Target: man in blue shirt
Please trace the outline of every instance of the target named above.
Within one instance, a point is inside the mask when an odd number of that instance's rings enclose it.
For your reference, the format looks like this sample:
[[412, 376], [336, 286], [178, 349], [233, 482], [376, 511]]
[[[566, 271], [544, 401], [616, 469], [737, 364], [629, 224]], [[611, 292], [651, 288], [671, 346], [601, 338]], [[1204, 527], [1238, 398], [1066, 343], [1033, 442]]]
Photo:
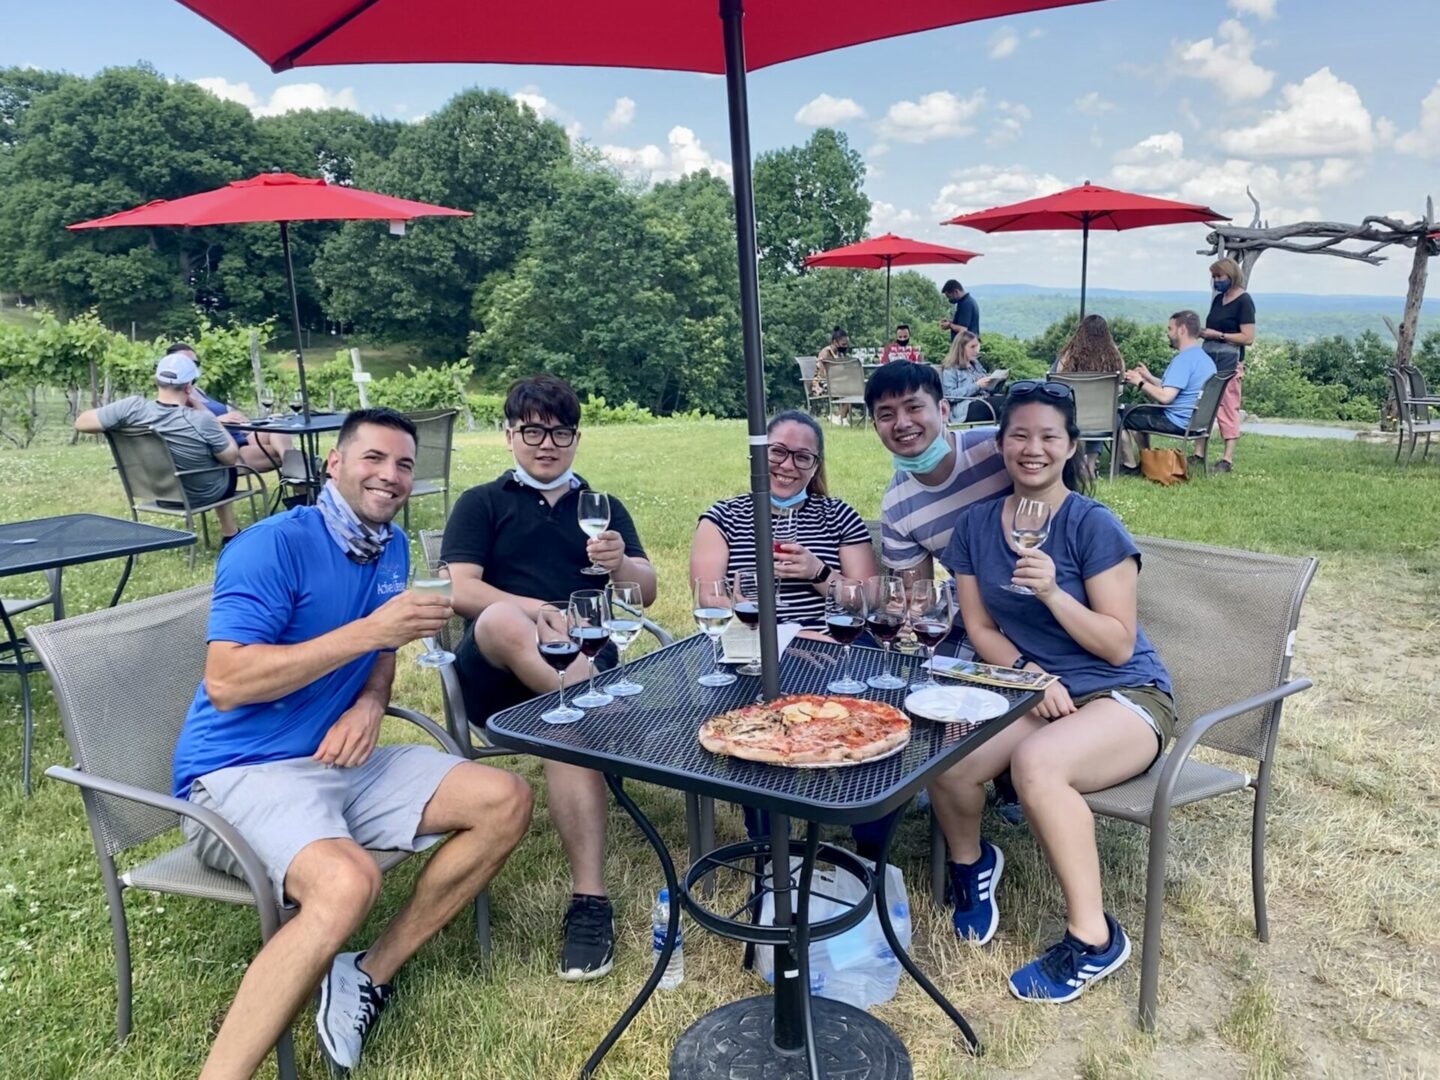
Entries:
[[[410, 495], [416, 449], [414, 424], [389, 409], [351, 412], [327, 461], [330, 478], [314, 505], [258, 522], [224, 550], [217, 569], [209, 627], [206, 669], [174, 754], [174, 793], [227, 819], [261, 858], [278, 899], [300, 908], [251, 962], [214, 1044], [201, 1077], [249, 1077], [319, 982], [318, 1040], [331, 1066], [342, 1071], [355, 1067], [365, 1038], [393, 992], [389, 983], [400, 966], [483, 889], [525, 833], [533, 803], [528, 785], [515, 775], [415, 744], [376, 746], [401, 645], [438, 632], [451, 614], [449, 598], [407, 591], [408, 540], [391, 522]], [[366, 849], [423, 851], [450, 833], [452, 837], [429, 859], [407, 904], [367, 951], [339, 952], [365, 919], [379, 894], [381, 871]], [[185, 818], [185, 831], [206, 864], [235, 875], [239, 863], [218, 836]]]
[[1144, 407], [1125, 411], [1121, 426], [1132, 435], [1121, 443], [1123, 472], [1138, 475], [1138, 448], [1149, 448], [1149, 432], [1182, 436], [1188, 428], [1194, 410], [1206, 381], [1216, 373], [1215, 364], [1202, 347], [1200, 335], [1200, 317], [1193, 311], [1185, 310], [1172, 315], [1167, 326], [1167, 337], [1171, 348], [1177, 351], [1161, 378], [1154, 376], [1143, 363], [1124, 375], [1125, 382], [1140, 389], [1152, 402], [1165, 406], [1164, 410]]
[[968, 330], [978, 338], [980, 334], [980, 320], [978, 304], [958, 280], [950, 279], [942, 287], [942, 293], [954, 306], [952, 317], [940, 321], [941, 328], [949, 330], [952, 341], [961, 330]]

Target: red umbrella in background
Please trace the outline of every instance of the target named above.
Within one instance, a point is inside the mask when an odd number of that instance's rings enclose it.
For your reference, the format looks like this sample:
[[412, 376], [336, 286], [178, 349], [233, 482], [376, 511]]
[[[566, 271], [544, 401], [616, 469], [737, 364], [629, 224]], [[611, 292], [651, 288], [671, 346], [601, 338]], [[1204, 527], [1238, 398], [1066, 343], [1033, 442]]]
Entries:
[[948, 263], [964, 264], [977, 257], [980, 253], [923, 242], [888, 233], [883, 235], [808, 256], [805, 260], [806, 267], [843, 267], [886, 270], [886, 325], [888, 330], [891, 318], [891, 267]]
[[284, 256], [304, 413], [308, 418], [310, 409], [301, 342], [301, 333], [288, 227], [291, 221], [334, 220], [386, 220], [392, 222], [392, 230], [403, 235], [403, 223], [422, 216], [471, 216], [469, 212], [380, 194], [287, 173], [267, 173], [245, 180], [235, 181], [217, 189], [172, 200], [157, 200], [104, 217], [66, 226], [71, 230], [124, 227], [195, 227], [252, 223], [279, 223]]
[[1186, 223], [1203, 223], [1230, 219], [1207, 207], [1105, 188], [1088, 183], [1081, 186], [1038, 198], [958, 216], [943, 223], [971, 227], [988, 233], [1014, 231], [1083, 230], [1081, 313], [1084, 317], [1088, 264], [1088, 240], [1091, 229], [1118, 231], [1151, 226]]

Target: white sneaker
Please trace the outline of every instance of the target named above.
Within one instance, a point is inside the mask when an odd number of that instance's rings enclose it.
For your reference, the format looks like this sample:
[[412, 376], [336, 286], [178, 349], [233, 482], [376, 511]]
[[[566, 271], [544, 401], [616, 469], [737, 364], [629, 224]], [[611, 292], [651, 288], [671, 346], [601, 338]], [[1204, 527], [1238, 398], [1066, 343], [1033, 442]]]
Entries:
[[391, 985], [376, 985], [358, 965], [365, 952], [339, 953], [321, 984], [321, 996], [316, 1018], [319, 1041], [323, 1052], [333, 1071], [347, 1072], [358, 1064], [364, 1042], [393, 993]]

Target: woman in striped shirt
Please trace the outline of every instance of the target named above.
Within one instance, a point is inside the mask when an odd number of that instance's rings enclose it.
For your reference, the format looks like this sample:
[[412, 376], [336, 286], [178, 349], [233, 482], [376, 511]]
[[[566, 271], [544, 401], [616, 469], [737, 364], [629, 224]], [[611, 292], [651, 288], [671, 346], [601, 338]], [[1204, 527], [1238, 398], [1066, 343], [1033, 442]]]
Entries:
[[[773, 556], [778, 587], [777, 610], [779, 622], [796, 622], [814, 636], [824, 636], [826, 585], [833, 574], [863, 580], [879, 573], [867, 528], [857, 512], [844, 501], [828, 495], [823, 462], [823, 433], [814, 418], [804, 412], [788, 411], [777, 415], [768, 425], [770, 490], [777, 548]], [[690, 578], [729, 579], [735, 572], [756, 569], [753, 495], [746, 494], [719, 501], [701, 515], [692, 544]]]

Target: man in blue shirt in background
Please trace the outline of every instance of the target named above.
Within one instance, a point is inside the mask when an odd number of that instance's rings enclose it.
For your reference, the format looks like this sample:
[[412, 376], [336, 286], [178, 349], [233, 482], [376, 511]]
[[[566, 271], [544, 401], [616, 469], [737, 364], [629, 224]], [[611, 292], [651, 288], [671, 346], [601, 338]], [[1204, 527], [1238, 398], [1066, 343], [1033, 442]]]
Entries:
[[1125, 412], [1121, 426], [1132, 435], [1121, 443], [1123, 472], [1138, 476], [1138, 448], [1149, 448], [1149, 432], [1173, 435], [1184, 435], [1206, 381], [1216, 373], [1215, 363], [1203, 349], [1200, 334], [1200, 318], [1195, 311], [1184, 310], [1173, 315], [1166, 326], [1169, 346], [1177, 351], [1161, 378], [1155, 376], [1142, 364], [1124, 374], [1125, 383], [1138, 388], [1153, 402], [1166, 406], [1163, 410], [1148, 408], [1130, 409]]
[[[357, 1064], [364, 1039], [393, 992], [389, 984], [398, 968], [482, 890], [518, 843], [530, 821], [532, 793], [518, 776], [415, 744], [376, 746], [392, 685], [397, 648], [438, 631], [452, 614], [449, 598], [407, 590], [408, 539], [390, 524], [411, 493], [416, 445], [414, 424], [391, 409], [368, 409], [350, 413], [328, 458], [329, 480], [314, 505], [258, 522], [225, 550], [216, 571], [206, 667], [174, 756], [174, 794], [218, 813], [240, 833], [265, 865], [277, 898], [300, 908], [253, 959], [211, 1050], [202, 1078], [250, 1077], [319, 981], [318, 1041], [331, 1066], [344, 1072]], [[370, 912], [381, 888], [381, 871], [365, 849], [420, 851], [448, 834], [453, 836], [429, 859], [408, 902], [365, 952], [339, 952]], [[239, 864], [219, 838], [187, 818], [184, 827], [203, 862], [235, 875]]]
[[955, 306], [951, 317], [940, 320], [941, 327], [948, 330], [952, 340], [962, 330], [968, 330], [978, 338], [980, 334], [980, 319], [978, 303], [965, 289], [961, 283], [954, 279], [949, 279], [942, 287], [942, 294]]

